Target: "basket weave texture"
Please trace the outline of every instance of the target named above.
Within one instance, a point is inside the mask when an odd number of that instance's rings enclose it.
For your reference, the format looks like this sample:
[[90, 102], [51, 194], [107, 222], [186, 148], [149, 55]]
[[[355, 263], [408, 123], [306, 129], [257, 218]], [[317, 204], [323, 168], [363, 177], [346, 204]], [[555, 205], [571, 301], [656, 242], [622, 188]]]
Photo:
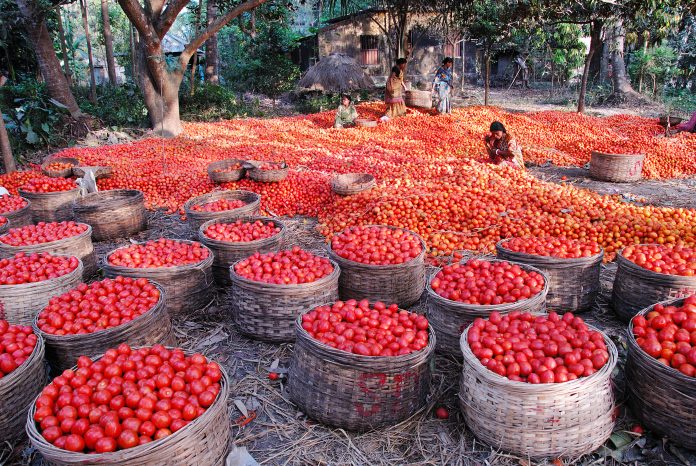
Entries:
[[[647, 428], [668, 437], [672, 441], [690, 450], [696, 450], [696, 388], [696, 378], [687, 376], [679, 371], [663, 364], [643, 351], [639, 346], [633, 334], [633, 325], [631, 321], [628, 328], [628, 352], [625, 370], [628, 390], [628, 400], [631, 410]], [[662, 301], [665, 306], [670, 305], [681, 306], [684, 298]], [[644, 315], [653, 310], [654, 304], [638, 313]]]
[[591, 178], [602, 181], [617, 182], [631, 182], [641, 180], [644, 160], [644, 154], [608, 154], [595, 151], [592, 151], [589, 171]]
[[349, 173], [336, 176], [336, 177], [331, 180], [331, 186], [333, 191], [337, 194], [343, 196], [347, 196], [354, 195], [373, 188], [376, 184], [375, 178], [372, 175], [363, 173]]
[[92, 237], [97, 241], [107, 241], [131, 236], [147, 228], [147, 215], [144, 203], [144, 196], [140, 190], [116, 190], [102, 191], [88, 194], [73, 201], [72, 206], [76, 220], [93, 226]]
[[[241, 190], [226, 190], [224, 191], [216, 191], [192, 198], [184, 204], [187, 221], [194, 235], [197, 235], [199, 229], [202, 224], [208, 221], [219, 218], [225, 218], [229, 219], [258, 214], [261, 198], [259, 194], [253, 192]], [[230, 201], [235, 200], [241, 200], [245, 205], [236, 209], [218, 212], [205, 212], [190, 210], [195, 206], [201, 205], [217, 201], [223, 199]]]
[[10, 227], [11, 227], [10, 222], [8, 219], [4, 224], [0, 225], [0, 235], [3, 235], [9, 231]]
[[27, 205], [15, 211], [0, 214], [9, 220], [11, 228], [18, 228], [23, 226], [32, 225], [31, 202], [26, 198]]
[[324, 424], [353, 431], [363, 431], [399, 423], [413, 415], [424, 406], [430, 389], [432, 364], [434, 360], [435, 334], [430, 327], [428, 345], [420, 351], [401, 356], [385, 357], [368, 357], [342, 351], [321, 343], [310, 336], [301, 326], [301, 317], [295, 321], [296, 341], [289, 371], [289, 390], [292, 401], [308, 416]]
[[696, 277], [662, 274], [643, 268], [623, 257], [623, 251], [617, 254], [617, 269], [612, 292], [612, 305], [617, 316], [625, 322], [629, 321], [636, 313], [650, 305], [669, 299], [683, 297], [696, 293]]
[[90, 167], [74, 166], [72, 170], [73, 176], [80, 177], [85, 177], [86, 173], [85, 169], [91, 168], [96, 180], [97, 179], [104, 178], [108, 178], [112, 176], [113, 172], [113, 168], [110, 166], [92, 166]]
[[268, 183], [281, 181], [287, 177], [289, 173], [289, 169], [285, 163], [283, 163], [281, 168], [275, 169], [268, 169], [262, 170], [257, 168], [259, 163], [254, 161], [247, 161], [247, 177], [255, 181]]
[[614, 427], [615, 398], [613, 393], [611, 375], [618, 358], [616, 347], [610, 339], [605, 336], [610, 361], [593, 375], [564, 383], [534, 384], [512, 381], [485, 368], [471, 351], [467, 342], [467, 331], [461, 336], [461, 349], [463, 356], [463, 369], [460, 381], [459, 403], [467, 426], [477, 438], [492, 446], [523, 457], [538, 458], [577, 457], [594, 451], [610, 437]]
[[[35, 408], [33, 403], [26, 418], [26, 430], [32, 445], [49, 464], [57, 466], [148, 466], [155, 465], [178, 466], [224, 466], [231, 439], [231, 434], [227, 403], [229, 396], [230, 382], [226, 371], [221, 367], [222, 377], [220, 382], [221, 388], [217, 398], [205, 413], [178, 431], [165, 438], [125, 450], [101, 454], [92, 454], [76, 453], [59, 449], [47, 442], [39, 432], [33, 419]], [[188, 357], [192, 353], [187, 352]]]
[[73, 190], [45, 193], [26, 192], [19, 189], [19, 195], [30, 201], [30, 209], [33, 223], [37, 223], [42, 221], [47, 222], [62, 221], [71, 220], [73, 216], [72, 207], [72, 201], [78, 198], [80, 194], [80, 188], [76, 186]]
[[[41, 170], [43, 174], [50, 177], [59, 178], [67, 178], [72, 176], [73, 172], [73, 168], [79, 164], [79, 160], [75, 158], [63, 157], [59, 157], [55, 158], [52, 158], [44, 162], [41, 166]], [[69, 168], [62, 170], [52, 170], [47, 168], [47, 166], [52, 163], [68, 163], [74, 166]]]
[[[244, 177], [246, 170], [244, 166], [245, 161], [240, 159], [229, 159], [210, 163], [207, 168], [207, 172], [210, 179], [215, 183], [233, 182], [238, 181]], [[236, 164], [242, 164], [242, 169], [219, 172], [215, 172], [215, 170], [224, 170]]]
[[432, 100], [432, 96], [430, 91], [410, 90], [405, 92], [405, 105], [408, 107], [416, 107], [429, 109], [433, 107]]
[[548, 280], [549, 289], [546, 298], [547, 308], [573, 312], [582, 312], [590, 310], [593, 305], [600, 290], [600, 279], [601, 266], [604, 255], [603, 250], [596, 255], [590, 257], [574, 258], [563, 258], [535, 255], [508, 250], [503, 246], [507, 240], [502, 240], [496, 246], [497, 258], [505, 260], [530, 265], [544, 272]]

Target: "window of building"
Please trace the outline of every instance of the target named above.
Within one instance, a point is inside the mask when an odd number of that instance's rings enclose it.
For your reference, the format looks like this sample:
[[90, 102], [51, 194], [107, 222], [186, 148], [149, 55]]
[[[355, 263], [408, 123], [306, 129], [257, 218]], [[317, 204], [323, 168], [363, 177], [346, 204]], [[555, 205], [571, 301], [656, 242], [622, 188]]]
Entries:
[[378, 36], [374, 35], [360, 35], [361, 55], [361, 65], [378, 65], [379, 63], [378, 40]]

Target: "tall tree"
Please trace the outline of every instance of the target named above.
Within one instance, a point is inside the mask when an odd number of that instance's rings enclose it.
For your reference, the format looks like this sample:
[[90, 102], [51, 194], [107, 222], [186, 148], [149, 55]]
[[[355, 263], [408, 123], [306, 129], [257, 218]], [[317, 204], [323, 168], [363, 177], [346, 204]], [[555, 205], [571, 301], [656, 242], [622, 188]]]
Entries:
[[88, 11], [87, 0], [80, 0], [80, 6], [82, 17], [87, 49], [89, 71], [90, 73], [90, 93], [89, 98], [92, 103], [96, 103], [97, 99], [96, 94], [96, 82], [92, 49], [90, 31], [88, 21]]
[[[5, 126], [2, 112], [0, 110], [0, 153], [2, 157], [5, 173], [11, 173], [16, 171], [16, 165], [13, 157], [8, 134]], [[5, 76], [0, 75], [0, 88], [4, 85], [7, 80]]]
[[56, 10], [57, 16], [58, 16], [57, 21], [61, 49], [61, 53], [63, 61], [63, 66], [68, 84], [71, 85], [72, 81], [71, 73], [67, 51], [67, 47], [63, 23], [62, 10], [59, 5]]
[[109, 15], [108, 0], [101, 0], [101, 10], [103, 26], [103, 35], [106, 52], [105, 55], [107, 66], [109, 81], [111, 85], [116, 85], [117, 83], [115, 60], [114, 56], [113, 39], [111, 28], [111, 23]]
[[[195, 93], [196, 81], [197, 70], [198, 64], [198, 53], [194, 53], [192, 65], [191, 70], [189, 88], [190, 86], [190, 94], [192, 97]], [[201, 27], [202, 15], [202, 7], [203, 9], [202, 1], [200, 1], [195, 9], [194, 34], [198, 34], [199, 28]]]
[[[206, 58], [205, 77], [205, 81], [216, 85], [219, 81], [218, 72], [218, 41], [217, 34], [213, 34], [205, 43], [205, 54]], [[208, 0], [206, 9], [207, 23], [208, 28], [214, 21], [218, 14], [218, 6], [216, 0]]]

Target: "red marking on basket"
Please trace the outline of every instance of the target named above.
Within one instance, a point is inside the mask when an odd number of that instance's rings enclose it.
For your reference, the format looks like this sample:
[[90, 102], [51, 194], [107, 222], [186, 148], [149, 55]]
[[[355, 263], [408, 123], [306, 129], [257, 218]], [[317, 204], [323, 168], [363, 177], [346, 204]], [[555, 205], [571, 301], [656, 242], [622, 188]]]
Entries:
[[244, 427], [245, 426], [251, 422], [256, 418], [256, 412], [254, 411], [250, 411], [252, 412], [249, 412], [248, 416], [242, 416], [235, 421], [235, 424], [240, 427]]
[[561, 420], [562, 419], [556, 418], [551, 418], [547, 420], [548, 423], [553, 424], [560, 424]]
[[383, 373], [362, 373], [358, 381], [358, 386], [360, 389], [369, 399], [367, 404], [373, 405], [367, 408], [365, 404], [359, 402], [355, 403], [356, 410], [362, 417], [370, 417], [380, 411], [380, 405], [377, 403], [379, 399], [377, 394], [375, 393], [367, 386], [366, 381], [370, 379], [378, 379], [377, 385], [381, 387], [386, 384], [387, 376]]
[[643, 162], [642, 160], [637, 160], [634, 165], [629, 171], [629, 176], [633, 176], [637, 174], [642, 170]]

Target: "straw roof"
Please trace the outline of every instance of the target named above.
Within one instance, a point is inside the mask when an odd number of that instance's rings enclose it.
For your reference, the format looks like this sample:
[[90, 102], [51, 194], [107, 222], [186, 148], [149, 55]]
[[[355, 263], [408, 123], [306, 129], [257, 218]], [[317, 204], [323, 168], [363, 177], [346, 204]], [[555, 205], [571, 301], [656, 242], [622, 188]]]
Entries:
[[313, 67], [309, 68], [303, 78], [298, 82], [298, 87], [307, 89], [334, 92], [362, 89], [369, 89], [374, 87], [374, 82], [363, 70], [359, 64], [352, 58], [344, 54], [333, 53], [321, 59]]

